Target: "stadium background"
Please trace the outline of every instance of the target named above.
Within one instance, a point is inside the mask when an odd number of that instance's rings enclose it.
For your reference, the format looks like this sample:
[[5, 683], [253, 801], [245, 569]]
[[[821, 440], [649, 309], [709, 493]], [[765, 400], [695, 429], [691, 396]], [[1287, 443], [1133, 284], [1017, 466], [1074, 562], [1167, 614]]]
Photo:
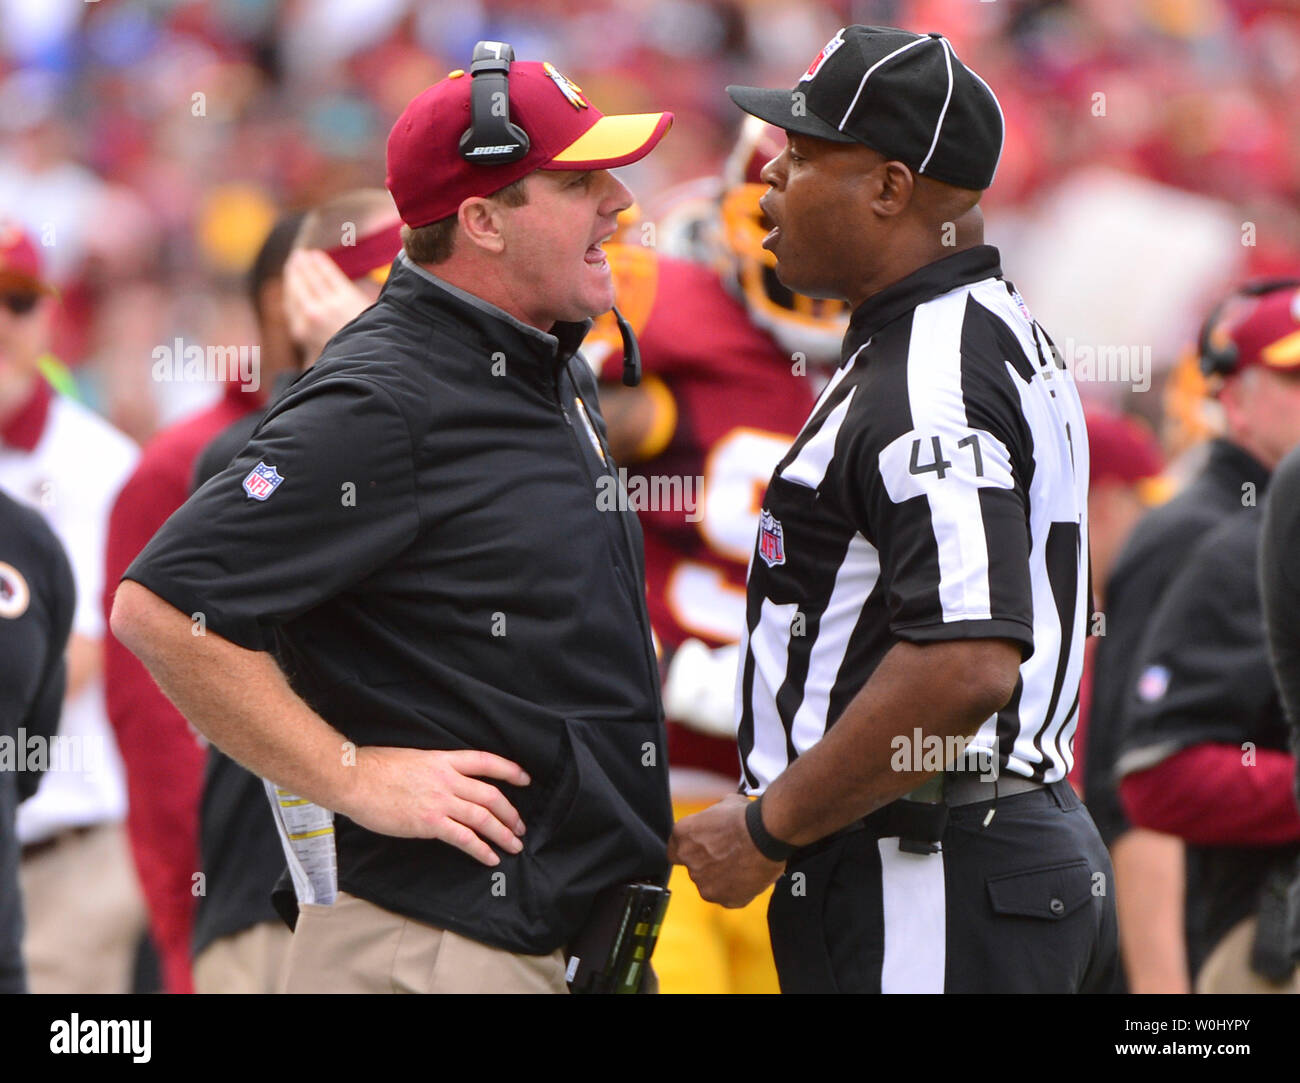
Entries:
[[[0, 207], [41, 237], [50, 271], [63, 293], [56, 352], [71, 367], [83, 398], [137, 441], [218, 394], [214, 386], [151, 380], [152, 349], [174, 340], [237, 345], [255, 340], [239, 279], [278, 208], [306, 205], [356, 185], [382, 184], [385, 134], [407, 99], [464, 61], [479, 37], [509, 39], [521, 57], [548, 57], [612, 112], [667, 107], [678, 120], [659, 152], [624, 173], [650, 214], [668, 187], [720, 168], [739, 117], [720, 89], [730, 81], [787, 86], [836, 27], [854, 21], [940, 29], [999, 92], [1009, 126], [1002, 166], [985, 202], [989, 239], [1001, 247], [1009, 279], [1034, 286], [1028, 301], [1059, 343], [1148, 357], [1159, 379], [1190, 339], [1207, 302], [1241, 274], [1294, 270], [1300, 245], [1300, 116], [1290, 107], [1300, 93], [1300, 6], [1285, 0], [1076, 0], [1072, 2], [933, 0], [690, 3], [683, 0], [571, 4], [552, 0], [434, 4], [405, 0], [201, 0], [0, 0]], [[1084, 396], [1116, 399], [1156, 420], [1161, 400], [1131, 379], [1084, 381]]]

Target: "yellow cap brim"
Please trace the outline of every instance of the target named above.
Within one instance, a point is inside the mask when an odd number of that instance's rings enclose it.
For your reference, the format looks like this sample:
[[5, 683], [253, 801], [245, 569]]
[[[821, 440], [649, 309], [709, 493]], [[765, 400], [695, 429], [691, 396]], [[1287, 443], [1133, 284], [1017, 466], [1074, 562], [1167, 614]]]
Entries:
[[672, 125], [673, 116], [668, 112], [603, 116], [587, 131], [540, 168], [578, 170], [611, 168], [632, 163], [647, 155]]
[[1292, 368], [1300, 365], [1300, 331], [1295, 331], [1274, 342], [1263, 349], [1260, 354], [1261, 359], [1269, 366], [1275, 368]]
[[1147, 507], [1156, 507], [1166, 502], [1176, 493], [1177, 485], [1173, 478], [1163, 474], [1153, 477], [1139, 479], [1136, 484], [1136, 489], [1140, 502]]

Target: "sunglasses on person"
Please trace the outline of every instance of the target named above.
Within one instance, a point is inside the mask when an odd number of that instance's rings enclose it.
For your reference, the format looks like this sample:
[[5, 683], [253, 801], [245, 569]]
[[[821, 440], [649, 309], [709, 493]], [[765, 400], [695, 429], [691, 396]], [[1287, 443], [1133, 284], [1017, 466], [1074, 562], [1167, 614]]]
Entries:
[[36, 292], [26, 291], [0, 292], [0, 304], [15, 316], [24, 316], [33, 311], [39, 300], [40, 295]]

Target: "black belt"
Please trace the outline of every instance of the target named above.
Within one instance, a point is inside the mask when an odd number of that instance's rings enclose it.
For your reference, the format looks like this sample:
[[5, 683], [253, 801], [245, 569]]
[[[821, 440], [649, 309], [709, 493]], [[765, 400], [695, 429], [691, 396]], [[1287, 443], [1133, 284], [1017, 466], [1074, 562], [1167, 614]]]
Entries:
[[987, 780], [981, 774], [965, 773], [952, 773], [943, 776], [943, 803], [949, 807], [955, 807], [1003, 798], [1044, 788], [1044, 783], [1013, 775], [1006, 775]]
[[926, 785], [798, 851], [792, 857], [792, 863], [849, 833], [866, 830], [877, 838], [898, 837], [903, 852], [926, 854], [938, 852], [950, 808], [997, 800], [1046, 788], [1044, 783], [1017, 776], [987, 777], [979, 774], [954, 772], [933, 777]]

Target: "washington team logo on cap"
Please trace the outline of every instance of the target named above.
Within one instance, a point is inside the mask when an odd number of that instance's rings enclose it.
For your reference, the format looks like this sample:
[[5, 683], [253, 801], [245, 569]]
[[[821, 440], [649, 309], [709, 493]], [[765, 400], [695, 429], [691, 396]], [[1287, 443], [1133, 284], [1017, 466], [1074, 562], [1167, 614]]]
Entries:
[[243, 487], [249, 497], [264, 502], [277, 489], [284, 479], [274, 466], [268, 466], [263, 462], [259, 462], [243, 481]]
[[843, 36], [845, 28], [841, 28], [835, 35], [819, 52], [813, 60], [806, 71], [800, 78], [800, 82], [811, 80], [828, 58], [844, 44]]
[[759, 523], [759, 542], [758, 547], [759, 555], [770, 568], [785, 563], [784, 542], [782, 524], [765, 509], [761, 512]]
[[577, 109], [585, 109], [589, 107], [587, 102], [583, 96], [580, 88], [556, 69], [550, 62], [543, 62], [543, 69], [559, 89], [566, 99]]

